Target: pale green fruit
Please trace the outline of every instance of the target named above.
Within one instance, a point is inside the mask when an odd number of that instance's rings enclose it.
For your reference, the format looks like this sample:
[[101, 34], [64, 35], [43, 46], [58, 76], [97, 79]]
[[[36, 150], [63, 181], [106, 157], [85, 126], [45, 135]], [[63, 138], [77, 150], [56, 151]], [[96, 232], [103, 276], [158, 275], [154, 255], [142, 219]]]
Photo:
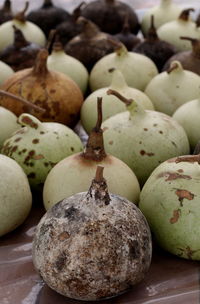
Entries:
[[112, 78], [110, 86], [106, 88], [102, 88], [95, 91], [88, 96], [85, 100], [82, 106], [81, 111], [81, 122], [83, 126], [87, 133], [90, 133], [92, 129], [95, 125], [97, 120], [97, 97], [102, 97], [102, 103], [103, 121], [116, 114], [121, 112], [126, 111], [126, 107], [124, 103], [122, 103], [119, 99], [112, 95], [107, 95], [107, 90], [112, 89], [116, 90], [127, 98], [133, 99], [138, 103], [142, 105], [144, 109], [149, 109], [153, 111], [154, 107], [148, 96], [141, 91], [137, 89], [128, 86], [122, 73], [118, 70], [114, 69], [111, 73], [112, 73]]
[[73, 57], [66, 54], [62, 48], [57, 42], [56, 44], [51, 54], [51, 55], [48, 56], [47, 63], [48, 68], [56, 71], [61, 72], [70, 77], [78, 85], [82, 92], [83, 93], [85, 93], [87, 88], [89, 75], [87, 70], [83, 64], [80, 61]]
[[188, 137], [192, 150], [194, 149], [196, 145], [200, 140], [200, 99], [196, 99], [186, 103], [178, 108], [173, 115], [173, 117], [184, 129]]
[[1, 150], [4, 141], [11, 136], [12, 133], [20, 128], [20, 126], [17, 122], [17, 118], [15, 114], [5, 108], [0, 106], [0, 148]]
[[182, 126], [181, 126], [173, 119], [167, 115], [159, 112], [144, 109], [133, 101], [127, 108], [129, 110], [115, 115], [103, 122], [102, 127], [104, 131], [104, 143], [107, 153], [111, 154], [125, 162], [134, 172], [139, 180], [140, 184], [144, 183], [154, 169], [162, 162], [171, 157], [190, 153], [189, 152], [189, 144], [187, 136]]
[[35, 117], [29, 114], [22, 114], [18, 119], [19, 123], [24, 127], [13, 134], [10, 138], [5, 141], [2, 149], [2, 153], [16, 160], [24, 170], [28, 177], [31, 186], [36, 187], [40, 187], [44, 182], [47, 175], [54, 165], [64, 158], [74, 153], [82, 151], [83, 147], [80, 138], [68, 127], [59, 123], [47, 122], [42, 123]]
[[2, 85], [6, 79], [7, 80], [13, 73], [14, 75], [14, 72], [12, 68], [8, 65], [2, 61], [0, 61], [0, 72], [1, 70], [0, 77], [0, 85]]
[[14, 25], [21, 30], [24, 35], [26, 40], [37, 44], [41, 46], [45, 46], [46, 40], [45, 36], [43, 32], [38, 26], [31, 22], [27, 21], [22, 22], [16, 19], [12, 19], [14, 20], [8, 21], [0, 25], [0, 51], [1, 51], [14, 42], [14, 36], [13, 25]]
[[102, 161], [94, 161], [86, 159], [79, 153], [68, 157], [59, 162], [49, 173], [45, 181], [43, 191], [43, 199], [46, 210], [50, 208], [62, 199], [69, 197], [79, 192], [83, 192], [87, 190], [95, 173], [97, 165], [100, 165], [104, 167], [104, 176], [107, 181], [110, 192], [122, 196], [135, 203], [137, 203], [139, 197], [140, 189], [138, 181], [135, 175], [129, 167], [125, 163], [111, 155], [107, 155]]
[[191, 9], [185, 9], [176, 20], [166, 23], [160, 27], [158, 28], [157, 32], [158, 36], [160, 39], [172, 44], [176, 47], [177, 51], [185, 51], [190, 50], [192, 49], [192, 45], [189, 41], [180, 39], [181, 36], [185, 36], [193, 38], [200, 39], [200, 29], [196, 24], [194, 21], [190, 20], [189, 15], [189, 11], [190, 13]]
[[187, 102], [194, 99], [198, 98], [200, 91], [200, 76], [195, 73], [191, 72], [192, 71], [183, 70], [181, 63], [177, 61], [173, 61], [170, 66], [169, 72], [164, 72], [160, 74], [153, 78], [144, 91], [151, 100], [154, 105], [156, 110], [167, 114], [172, 115], [178, 107]]
[[124, 45], [120, 45], [122, 46], [116, 50], [116, 52], [107, 55], [100, 59], [94, 66], [90, 73], [89, 82], [91, 90], [94, 91], [100, 88], [108, 87], [111, 83], [112, 75], [109, 71], [115, 68], [120, 70], [124, 76], [128, 86], [144, 91], [145, 88], [152, 78], [158, 74], [158, 70], [152, 60], [147, 57], [143, 55], [131, 52], [128, 52]]
[[27, 217], [30, 211], [32, 204], [32, 197], [28, 180], [25, 174], [22, 169], [17, 163], [17, 162], [10, 158], [1, 154], [0, 155], [0, 236], [2, 236], [9, 232], [13, 231], [17, 227], [22, 224]]
[[142, 19], [141, 26], [142, 31], [145, 37], [149, 29], [151, 21], [151, 17], [153, 14], [154, 18], [155, 27], [158, 28], [162, 25], [170, 21], [177, 19], [181, 12], [181, 7], [180, 7], [174, 3], [172, 3], [172, 0], [160, 0], [160, 1], [159, 5], [157, 5], [147, 10], [146, 11]]
[[200, 203], [200, 173], [199, 156], [194, 156], [185, 156], [167, 160], [155, 169], [143, 187], [140, 198], [139, 207], [145, 216], [158, 243], [166, 250], [174, 254], [187, 259], [200, 260], [200, 240], [199, 236], [200, 232]]

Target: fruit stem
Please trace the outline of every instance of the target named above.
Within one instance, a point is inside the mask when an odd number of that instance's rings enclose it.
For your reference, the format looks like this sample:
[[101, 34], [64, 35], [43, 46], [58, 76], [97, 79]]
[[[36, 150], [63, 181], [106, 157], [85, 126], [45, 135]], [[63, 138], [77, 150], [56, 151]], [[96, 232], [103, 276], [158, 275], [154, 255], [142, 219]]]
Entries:
[[56, 52], [64, 51], [63, 45], [62, 44], [59, 39], [59, 35], [56, 35], [55, 38], [55, 40], [53, 44], [52, 49], [55, 53]]
[[180, 19], [184, 21], [189, 21], [189, 16], [191, 11], [192, 13], [194, 10], [194, 8], [190, 8], [183, 10], [179, 16], [179, 20]]
[[151, 15], [151, 23], [148, 31], [146, 40], [150, 41], [148, 42], [153, 42], [158, 40], [158, 37], [156, 29], [154, 23], [154, 17], [155, 16]]
[[183, 162], [189, 162], [193, 163], [194, 162], [198, 162], [199, 165], [200, 163], [200, 154], [196, 154], [198, 155], [193, 155], [183, 156], [177, 157], [175, 161], [176, 163]]
[[130, 32], [129, 17], [128, 12], [125, 16], [123, 25], [121, 33], [125, 35], [127, 35], [129, 32], [130, 34]]
[[82, 8], [85, 4], [84, 0], [83, 2], [82, 2], [73, 10], [72, 17], [75, 22], [78, 18], [79, 18], [81, 14], [81, 10]]
[[98, 116], [97, 120], [96, 125], [92, 130], [90, 134], [86, 145], [85, 150], [82, 154], [82, 158], [83, 157], [86, 159], [90, 159], [95, 161], [99, 161], [103, 160], [106, 156], [105, 149], [104, 151], [103, 134], [103, 130], [101, 129], [102, 119], [102, 99], [103, 98], [99, 97], [97, 99], [97, 106]]
[[114, 4], [115, 2], [115, 0], [105, 0], [105, 2], [109, 5], [110, 4]]
[[192, 46], [192, 51], [194, 55], [196, 58], [200, 58], [200, 40], [194, 38], [188, 37], [183, 36], [185, 37], [180, 37], [180, 39], [185, 40], [187, 40], [191, 42]]
[[54, 6], [53, 5], [51, 0], [44, 0], [44, 2], [42, 8], [46, 8]]
[[46, 64], [48, 56], [48, 52], [47, 49], [44, 48], [40, 50], [36, 58], [35, 64], [32, 71], [33, 74], [37, 75], [37, 77], [43, 77], [48, 73], [47, 64]]
[[26, 21], [26, 19], [25, 14], [29, 6], [29, 2], [27, 2], [29, 1], [25, 2], [25, 6], [23, 10], [15, 15], [14, 18], [14, 19], [23, 23], [27, 22]]
[[6, 91], [0, 90], [0, 96], [4, 96], [5, 98], [5, 96], [16, 100], [16, 101], [20, 101], [21, 102], [25, 105], [40, 112], [45, 112], [45, 109], [42, 108], [36, 105], [35, 105], [28, 101], [24, 99], [13, 94]]
[[173, 71], [179, 68], [179, 64], [177, 62], [173, 62], [170, 66], [168, 70], [166, 72], [169, 74]]
[[50, 55], [52, 48], [52, 46], [54, 42], [56, 35], [56, 31], [55, 29], [51, 29], [48, 37], [47, 42], [45, 47], [49, 53]]
[[92, 181], [92, 183], [90, 187], [86, 197], [89, 199], [92, 198], [94, 198], [95, 202], [99, 205], [109, 205], [109, 204], [111, 200], [108, 190], [107, 184], [105, 178], [104, 180], [103, 173], [104, 167], [100, 166], [97, 166], [95, 177]]
[[94, 23], [87, 19], [81, 16], [77, 19], [77, 24], [80, 24], [82, 27], [82, 31], [80, 35], [84, 37], [85, 38], [89, 39], [94, 37], [100, 32], [99, 29]]
[[108, 90], [107, 91], [107, 95], [113, 95], [115, 96], [128, 106], [129, 105], [134, 101], [132, 99], [128, 99], [126, 98], [116, 91], [111, 89], [110, 89]]
[[14, 25], [13, 24], [14, 34], [14, 44], [13, 42], [14, 46], [18, 49], [22, 49], [20, 48], [25, 47], [30, 44], [28, 42], [25, 38], [21, 30], [19, 29]]

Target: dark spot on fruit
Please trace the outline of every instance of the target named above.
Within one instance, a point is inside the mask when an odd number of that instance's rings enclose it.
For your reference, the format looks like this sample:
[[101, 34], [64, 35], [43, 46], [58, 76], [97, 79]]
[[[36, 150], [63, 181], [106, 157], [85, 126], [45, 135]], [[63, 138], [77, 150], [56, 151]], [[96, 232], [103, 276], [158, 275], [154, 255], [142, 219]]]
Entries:
[[15, 139], [14, 142], [18, 142], [23, 138], [19, 137]]
[[24, 149], [23, 148], [22, 153], [24, 153], [28, 150], [26, 149]]
[[30, 117], [26, 116], [22, 117], [22, 121], [21, 119], [22, 123], [29, 125], [31, 128], [37, 129], [38, 128], [38, 124], [33, 121]]
[[42, 134], [46, 134], [45, 133], [44, 131], [40, 131], [41, 136]]
[[107, 70], [109, 71], [107, 72], [111, 73], [116, 70], [115, 69], [114, 67]]
[[52, 94], [56, 92], [56, 90], [55, 89], [51, 89], [50, 92], [51, 94], [52, 92]]
[[58, 238], [60, 241], [64, 241], [64, 240], [69, 238], [70, 236], [70, 234], [66, 231], [62, 232], [61, 234], [59, 234]]
[[58, 135], [58, 132], [54, 131], [53, 133], [57, 135]]
[[140, 153], [141, 155], [145, 155], [147, 153], [143, 150], [141, 150]]
[[66, 260], [66, 256], [65, 252], [62, 252], [57, 258], [56, 263], [55, 261], [55, 266], [58, 271], [61, 271], [65, 264]]
[[179, 173], [183, 173], [185, 171], [183, 169], [179, 169], [177, 170]]
[[163, 134], [163, 131], [160, 130], [159, 133], [162, 134]]
[[73, 153], [74, 149], [73, 146], [72, 148], [71, 146], [70, 148]]
[[39, 139], [34, 139], [33, 138], [32, 143], [35, 144], [39, 143]]
[[148, 129], [146, 128], [142, 129], [145, 131], [148, 131]]
[[139, 244], [137, 240], [134, 240], [130, 242], [129, 245], [129, 254], [132, 259], [138, 259], [140, 256], [140, 249]]
[[28, 154], [31, 158], [35, 153], [35, 152], [36, 151], [32, 150], [31, 151], [30, 150]]
[[178, 174], [180, 173], [168, 172], [162, 172], [157, 176], [158, 178], [162, 177], [166, 177], [165, 181], [169, 181], [179, 179], [185, 179], [189, 180], [193, 178], [192, 177], [188, 175]]
[[16, 151], [18, 147], [19, 146], [15, 146], [11, 149], [11, 153]]
[[158, 124], [153, 124], [154, 127], [158, 126], [156, 125]]
[[175, 193], [178, 197], [179, 202], [180, 200], [180, 205], [183, 206], [183, 200], [185, 199], [189, 200], [193, 200], [195, 195], [189, 191], [187, 190], [181, 189], [177, 189], [175, 192]]
[[107, 142], [111, 145], [113, 144], [113, 141], [111, 141]]
[[180, 88], [180, 86], [178, 85], [176, 85], [176, 88]]
[[139, 143], [140, 144], [142, 144], [141, 140]]
[[145, 155], [150, 156], [154, 156], [154, 153], [150, 152], [147, 152], [143, 150], [141, 150], [140, 153], [142, 156]]
[[30, 167], [33, 167], [34, 165], [33, 161], [32, 163], [31, 161], [29, 164]]
[[49, 165], [49, 163], [45, 162], [44, 165], [46, 167], [50, 166]]
[[170, 142], [176, 147], [177, 147], [176, 143], [172, 141]]
[[18, 151], [18, 155], [21, 155], [22, 154], [21, 150], [19, 153]]
[[181, 214], [181, 210], [179, 209], [173, 211], [173, 215], [171, 219], [170, 217], [170, 223], [173, 224], [177, 222]]
[[30, 173], [26, 176], [29, 178], [33, 178], [33, 180], [36, 176], [37, 175], [33, 172]]
[[72, 207], [69, 208], [65, 210], [64, 218], [65, 217], [66, 217], [70, 220], [74, 220], [75, 219], [78, 212], [78, 209], [77, 209], [72, 206]]

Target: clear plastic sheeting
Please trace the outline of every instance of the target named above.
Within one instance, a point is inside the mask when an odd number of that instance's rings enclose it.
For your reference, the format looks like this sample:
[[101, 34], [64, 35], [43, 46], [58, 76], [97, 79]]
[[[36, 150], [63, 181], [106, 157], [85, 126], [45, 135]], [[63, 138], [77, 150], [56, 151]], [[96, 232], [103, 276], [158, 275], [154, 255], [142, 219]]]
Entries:
[[[32, 240], [35, 228], [41, 217], [45, 211], [35, 206], [24, 224], [13, 232], [4, 236], [0, 240], [0, 304], [79, 304], [89, 303], [84, 301], [78, 301], [72, 300], [58, 294], [47, 286], [36, 272], [33, 265], [31, 252], [32, 244]], [[152, 263], [148, 273], [143, 281], [124, 294], [109, 300], [101, 301], [102, 304], [193, 304], [200, 303], [200, 291], [199, 287], [200, 273], [200, 266], [199, 262], [185, 260], [169, 254], [159, 249], [154, 244], [154, 249]], [[92, 304], [97, 302], [88, 302]]]

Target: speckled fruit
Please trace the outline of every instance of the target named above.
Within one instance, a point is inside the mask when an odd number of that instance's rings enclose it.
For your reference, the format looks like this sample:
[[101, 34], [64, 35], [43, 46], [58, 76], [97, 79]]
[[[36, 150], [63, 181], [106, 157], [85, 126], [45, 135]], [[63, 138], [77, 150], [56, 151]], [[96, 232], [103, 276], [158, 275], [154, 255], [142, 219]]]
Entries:
[[164, 162], [158, 167], [153, 172], [142, 189], [139, 206], [141, 210], [146, 217], [158, 243], [166, 250], [174, 254], [187, 259], [200, 260], [200, 241], [199, 234], [200, 210], [199, 206], [200, 190], [199, 186], [200, 180], [200, 158], [198, 154], [194, 156], [184, 156], [168, 160]]
[[[46, 49], [42, 49], [38, 54], [35, 64], [33, 68], [24, 69], [15, 73], [4, 82], [2, 89], [13, 94], [24, 98], [46, 110], [43, 113], [35, 111], [34, 115], [42, 121], [52, 121], [65, 124], [69, 126], [73, 126], [77, 123], [81, 106], [83, 101], [82, 93], [76, 83], [70, 78], [60, 72], [52, 71], [47, 70], [46, 62], [48, 57], [48, 52]], [[27, 112], [26, 107], [22, 104], [18, 103], [7, 97], [1, 97], [0, 104], [13, 112], [18, 116], [23, 113]]]
[[[106, 151], [125, 162], [134, 171], [141, 185], [144, 183], [154, 169], [162, 162], [172, 157], [189, 153], [189, 144], [187, 136], [182, 126], [181, 126], [173, 119], [167, 115], [156, 111], [145, 110], [132, 100], [128, 100], [129, 104], [126, 112], [120, 113], [104, 121], [102, 125], [104, 132], [104, 142]], [[120, 98], [123, 96], [115, 95]]]
[[29, 179], [31, 186], [38, 187], [43, 184], [48, 173], [57, 162], [70, 155], [81, 151], [83, 147], [79, 137], [68, 127], [58, 123], [42, 123], [32, 115], [28, 114], [22, 114], [17, 121], [24, 127], [13, 134], [10, 138], [5, 141], [2, 149], [2, 153], [16, 160], [21, 166], [23, 168]]
[[68, 297], [81, 300], [98, 300], [115, 296], [124, 292], [143, 279], [150, 265], [152, 248], [150, 231], [147, 223], [143, 215], [137, 207], [126, 199], [109, 193], [104, 179], [98, 172], [98, 167], [96, 176], [88, 192], [82, 192], [60, 202], [51, 208], [42, 218], [37, 227], [33, 244], [33, 260], [35, 267], [45, 281], [51, 288]]
[[25, 174], [22, 169], [17, 163], [17, 162], [6, 156], [0, 154], [0, 236], [12, 231], [24, 222], [30, 211], [32, 203], [32, 197], [28, 180]]
[[2, 147], [3, 143], [6, 139], [10, 137], [13, 132], [20, 128], [20, 126], [17, 122], [17, 118], [12, 112], [8, 110], [3, 107], [0, 107], [0, 150]]

